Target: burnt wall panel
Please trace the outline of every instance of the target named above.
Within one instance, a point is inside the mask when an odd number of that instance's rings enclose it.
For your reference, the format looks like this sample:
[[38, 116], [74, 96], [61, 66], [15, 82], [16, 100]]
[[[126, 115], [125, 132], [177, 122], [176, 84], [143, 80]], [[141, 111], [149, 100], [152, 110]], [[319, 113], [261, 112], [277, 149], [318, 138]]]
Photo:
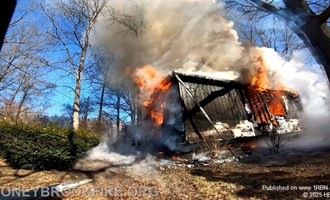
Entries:
[[[223, 86], [215, 85], [208, 85], [196, 83], [185, 82], [185, 84], [194, 97], [204, 109], [210, 118], [214, 125], [218, 122], [225, 123], [231, 128], [235, 127], [241, 120], [245, 120], [249, 118], [248, 117], [244, 105], [240, 96], [239, 90], [243, 88], [238, 88], [228, 84]], [[186, 108], [186, 116], [190, 118], [198, 129], [199, 132], [205, 132], [213, 129], [209, 122], [194, 101], [188, 94], [186, 90], [183, 86], [179, 84], [179, 88], [181, 97]], [[194, 134], [195, 132], [190, 121], [186, 119], [185, 122], [185, 129], [186, 135]]]

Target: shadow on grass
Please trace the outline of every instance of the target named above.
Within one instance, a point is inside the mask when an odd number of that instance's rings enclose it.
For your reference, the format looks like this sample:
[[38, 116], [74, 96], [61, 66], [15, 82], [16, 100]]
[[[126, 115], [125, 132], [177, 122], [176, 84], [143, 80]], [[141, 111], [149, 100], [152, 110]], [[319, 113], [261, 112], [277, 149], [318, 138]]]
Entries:
[[[278, 171], [274, 170], [269, 172], [236, 172], [232, 171], [228, 172], [224, 172], [219, 168], [214, 170], [200, 168], [192, 170], [190, 173], [193, 175], [205, 177], [207, 181], [218, 182], [234, 183], [239, 188], [234, 194], [240, 197], [245, 197], [249, 198], [253, 197], [258, 198], [263, 198], [267, 197], [272, 199], [275, 198], [284, 199], [288, 199], [303, 198], [303, 194], [304, 190], [299, 190], [298, 186], [310, 186], [323, 184], [328, 185], [330, 178], [330, 174], [323, 175], [317, 176], [308, 176], [308, 173], [302, 175], [298, 178], [296, 174], [290, 172]], [[262, 186], [281, 186], [285, 187], [288, 186], [289, 190], [284, 189], [280, 190], [268, 190]], [[290, 187], [294, 187], [297, 186], [296, 190]]]

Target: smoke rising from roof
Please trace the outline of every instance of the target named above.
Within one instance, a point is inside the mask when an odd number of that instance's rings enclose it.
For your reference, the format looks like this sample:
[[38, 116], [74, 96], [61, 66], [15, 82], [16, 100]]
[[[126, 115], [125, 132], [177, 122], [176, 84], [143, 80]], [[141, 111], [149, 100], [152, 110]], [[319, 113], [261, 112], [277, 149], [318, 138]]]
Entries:
[[[173, 0], [164, 1], [158, 0], [142, 0], [124, 1], [112, 0], [109, 5], [115, 10], [112, 14], [119, 18], [127, 20], [126, 26], [108, 19], [105, 17], [97, 29], [96, 42], [104, 45], [114, 53], [115, 57], [115, 67], [118, 74], [122, 74], [127, 66], [132, 68], [139, 67], [149, 64], [161, 71], [168, 72], [174, 70], [188, 72], [199, 71], [210, 72], [228, 70], [233, 70], [233, 67], [241, 57], [244, 49], [238, 40], [237, 34], [233, 27], [233, 23], [226, 20], [224, 16], [225, 12], [222, 4], [215, 4], [211, 1]], [[134, 25], [135, 31], [130, 29], [127, 24]]]

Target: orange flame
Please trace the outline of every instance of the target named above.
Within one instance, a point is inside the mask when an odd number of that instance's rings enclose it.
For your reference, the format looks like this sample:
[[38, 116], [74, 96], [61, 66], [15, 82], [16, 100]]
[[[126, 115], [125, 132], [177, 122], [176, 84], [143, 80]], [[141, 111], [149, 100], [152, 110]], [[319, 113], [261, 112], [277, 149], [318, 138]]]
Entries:
[[168, 90], [172, 83], [165, 76], [149, 65], [146, 65], [140, 68], [137, 68], [134, 74], [132, 74], [129, 68], [126, 69], [126, 73], [129, 73], [133, 79], [136, 85], [139, 89], [139, 97], [140, 101], [145, 108], [147, 115], [154, 121], [157, 126], [163, 123], [163, 102], [159, 102], [160, 100], [160, 94]]
[[266, 89], [270, 89], [271, 85], [269, 80], [268, 77], [268, 70], [265, 64], [264, 60], [261, 55], [252, 55], [251, 57], [257, 66], [256, 65], [256, 70], [255, 74], [251, 74], [253, 75], [249, 77], [249, 82], [251, 86], [252, 88], [253, 86], [253, 90], [262, 91]]
[[184, 163], [190, 161], [187, 159], [183, 158], [173, 155], [170, 157], [173, 161], [177, 161], [182, 162]]
[[261, 92], [261, 93], [265, 92], [269, 93], [267, 94], [273, 98], [271, 99], [266, 99], [266, 102], [269, 109], [270, 114], [273, 115], [285, 115], [286, 111], [283, 104], [281, 99], [284, 94], [283, 92], [284, 90], [288, 90], [289, 91], [283, 84], [279, 82], [273, 83], [270, 82], [269, 77], [269, 72], [263, 57], [260, 55], [252, 55], [251, 57], [254, 62], [256, 65], [256, 73], [249, 77], [249, 79], [250, 87], [248, 88], [249, 92], [254, 93]]
[[255, 141], [251, 141], [247, 142], [243, 142], [239, 144], [240, 147], [251, 148], [256, 148], [257, 144]]

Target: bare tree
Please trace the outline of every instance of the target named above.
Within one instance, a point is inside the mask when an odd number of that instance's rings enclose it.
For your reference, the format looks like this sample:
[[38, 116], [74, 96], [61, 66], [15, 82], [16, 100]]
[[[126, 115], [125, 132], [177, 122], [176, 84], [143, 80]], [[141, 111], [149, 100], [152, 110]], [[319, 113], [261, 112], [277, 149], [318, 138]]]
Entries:
[[61, 69], [72, 75], [75, 79], [74, 94], [73, 127], [74, 131], [78, 129], [80, 120], [79, 116], [80, 108], [81, 88], [83, 72], [86, 68], [86, 59], [90, 45], [90, 39], [93, 28], [107, 4], [107, 0], [55, 0], [48, 5], [44, 5], [44, 10], [52, 25], [52, 34], [55, 46], [59, 44], [59, 49], [65, 53], [65, 57], [62, 64], [66, 66], [65, 68], [61, 67]]
[[[273, 16], [267, 16], [256, 14], [249, 14], [248, 12], [246, 20], [236, 19], [236, 29], [240, 37], [243, 42], [253, 46], [262, 46], [266, 47], [271, 48], [278, 52], [284, 59], [289, 60], [292, 58], [294, 51], [304, 48], [304, 46], [300, 39], [297, 37], [295, 33], [279, 20]], [[269, 21], [274, 22], [269, 25]]]
[[104, 101], [106, 94], [105, 94], [107, 86], [107, 80], [114, 57], [114, 55], [108, 50], [104, 47], [99, 46], [95, 48], [92, 48], [91, 54], [94, 62], [93, 67], [86, 70], [87, 75], [87, 79], [92, 87], [93, 92], [94, 91], [101, 91], [99, 95], [101, 95], [95, 99], [99, 102], [98, 117], [97, 123], [100, 125], [102, 124], [102, 120]]
[[136, 120], [136, 103], [134, 98], [136, 91], [127, 85], [120, 84], [113, 82], [111, 76], [112, 70], [116, 70], [114, 64], [113, 66], [114, 56], [110, 50], [105, 47], [101, 46], [97, 46], [96, 48], [92, 48], [92, 52], [94, 64], [93, 67], [86, 70], [87, 78], [92, 87], [92, 91], [100, 91], [99, 94], [94, 96], [94, 101], [98, 102], [98, 123], [101, 127], [104, 121], [110, 121], [117, 126], [117, 131], [119, 131], [121, 123], [126, 122], [130, 122], [134, 124]]
[[31, 8], [24, 8], [24, 12], [20, 12], [22, 7], [18, 6], [17, 12], [14, 17], [6, 36], [0, 56], [0, 99], [1, 113], [3, 116], [12, 120], [20, 120], [23, 118], [27, 119], [29, 114], [34, 115], [37, 109], [44, 110], [40, 106], [44, 101], [53, 85], [48, 82], [45, 77], [48, 72], [47, 62], [45, 60], [45, 56], [44, 52], [48, 50], [45, 47], [45, 35], [41, 29], [37, 26], [31, 20], [27, 14], [27, 10], [31, 11]]
[[137, 122], [137, 111], [138, 113], [136, 97], [137, 95], [137, 91], [134, 89], [127, 86], [122, 86], [121, 88], [117, 88], [116, 95], [117, 96], [121, 97], [120, 106], [121, 109], [124, 114], [123, 113], [122, 121], [127, 115], [130, 119], [131, 124], [136, 124]]
[[[135, 96], [136, 92], [135, 90], [127, 86], [122, 85], [120, 86], [111, 85], [109, 89], [112, 95], [112, 101], [108, 102], [109, 107], [115, 111], [114, 114], [115, 117], [114, 120], [117, 126], [117, 131], [119, 131], [119, 126], [121, 122], [126, 121], [130, 121], [132, 125], [136, 123], [137, 110], [136, 95]], [[128, 118], [129, 120], [126, 119]]]
[[102, 69], [93, 68], [93, 72], [88, 71], [89, 79], [92, 83], [92, 87], [94, 91], [101, 91], [99, 96], [95, 96], [94, 102], [98, 102], [98, 124], [101, 125], [106, 116], [108, 118], [116, 125], [118, 131], [120, 125], [123, 121], [130, 122], [134, 124], [136, 120], [136, 104], [132, 89], [130, 87], [123, 85], [118, 85], [112, 82], [106, 74], [111, 74], [111, 69], [102, 67]]
[[123, 32], [132, 31], [135, 35], [137, 38], [141, 32], [142, 33], [146, 25], [144, 24], [143, 17], [143, 7], [137, 7], [137, 8], [139, 15], [135, 16], [129, 15], [113, 8], [109, 8], [108, 10], [109, 15], [107, 20], [109, 20], [113, 26], [115, 24], [121, 26]]
[[308, 0], [284, 0], [280, 1], [266, 0], [244, 0], [240, 1], [236, 0], [223, 0], [227, 3], [227, 7], [237, 8], [244, 13], [256, 13], [273, 14], [290, 28], [302, 41], [309, 50], [319, 64], [323, 66], [329, 80], [330, 78], [330, 31], [329, 26], [330, 8], [329, 1], [325, 0], [316, 1]]

